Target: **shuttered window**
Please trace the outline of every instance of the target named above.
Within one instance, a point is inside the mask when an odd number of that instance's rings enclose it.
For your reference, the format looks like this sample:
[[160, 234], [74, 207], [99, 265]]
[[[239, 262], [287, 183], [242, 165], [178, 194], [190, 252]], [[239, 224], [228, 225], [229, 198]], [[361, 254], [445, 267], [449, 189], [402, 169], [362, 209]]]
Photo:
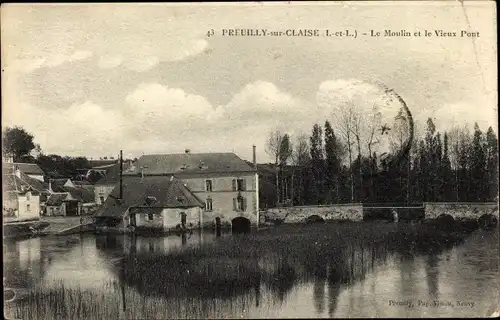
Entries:
[[234, 179], [232, 181], [232, 189], [233, 191], [237, 191], [237, 181], [238, 180]]
[[207, 211], [212, 211], [213, 209], [213, 202], [211, 198], [207, 198], [206, 200], [205, 209]]
[[246, 180], [243, 178], [239, 178], [241, 179], [237, 179], [237, 190], [240, 191], [245, 191], [246, 189]]
[[204, 191], [211, 192], [212, 192], [212, 180], [206, 180], [206, 185], [205, 189], [207, 189]]
[[246, 211], [246, 205], [247, 207], [246, 200], [247, 202], [246, 198], [242, 197], [236, 197], [238, 198], [233, 198], [233, 210], [236, 211]]

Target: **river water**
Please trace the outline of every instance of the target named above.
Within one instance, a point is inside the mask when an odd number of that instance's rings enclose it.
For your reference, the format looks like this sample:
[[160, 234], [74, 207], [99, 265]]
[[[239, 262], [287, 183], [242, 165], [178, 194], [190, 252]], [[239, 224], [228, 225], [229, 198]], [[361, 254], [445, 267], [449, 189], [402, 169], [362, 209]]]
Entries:
[[[371, 268], [361, 268], [360, 278], [349, 282], [329, 281], [327, 277], [301, 277], [300, 266], [289, 265], [293, 270], [293, 281], [288, 279], [286, 270], [278, 268], [281, 279], [260, 275], [247, 283], [241, 279], [241, 290], [218, 296], [201, 288], [199, 294], [190, 295], [180, 288], [164, 289], [170, 285], [155, 279], [155, 274], [173, 272], [158, 265], [129, 268], [125, 277], [120, 261], [123, 254], [160, 254], [217, 240], [213, 234], [194, 234], [189, 237], [172, 236], [166, 237], [147, 237], [80, 235], [65, 237], [44, 237], [4, 243], [4, 283], [17, 291], [19, 296], [51, 283], [70, 288], [77, 288], [104, 292], [105, 297], [121, 291], [107, 303], [116, 305], [117, 317], [120, 310], [135, 310], [127, 317], [168, 318], [289, 318], [332, 317], [336, 318], [355, 317], [459, 317], [488, 316], [498, 309], [499, 268], [498, 229], [493, 231], [474, 231], [463, 244], [430, 254], [409, 254], [385, 252], [382, 256], [369, 250], [361, 253], [363, 264], [368, 260]], [[134, 284], [134, 279], [148, 279], [148, 289]], [[261, 270], [274, 269], [263, 261], [258, 261]], [[127, 249], [132, 241], [134, 253]]]

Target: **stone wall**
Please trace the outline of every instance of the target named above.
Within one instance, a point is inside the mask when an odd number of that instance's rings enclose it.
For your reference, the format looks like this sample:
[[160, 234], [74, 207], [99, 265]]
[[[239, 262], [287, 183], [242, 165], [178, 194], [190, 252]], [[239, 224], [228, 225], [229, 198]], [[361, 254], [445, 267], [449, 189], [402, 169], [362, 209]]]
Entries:
[[467, 218], [472, 219], [476, 219], [485, 214], [493, 214], [498, 218], [499, 214], [498, 207], [498, 203], [424, 203], [425, 211], [425, 219], [434, 219], [443, 214], [448, 214], [452, 216], [456, 219]]
[[278, 220], [282, 220], [286, 217], [284, 223], [297, 223], [304, 222], [309, 217], [316, 215], [322, 218], [326, 221], [331, 220], [338, 220], [363, 221], [363, 209], [362, 204], [342, 204], [340, 205], [310, 206], [285, 207], [279, 208], [271, 208], [266, 211], [262, 211], [261, 216], [261, 223], [270, 222]]

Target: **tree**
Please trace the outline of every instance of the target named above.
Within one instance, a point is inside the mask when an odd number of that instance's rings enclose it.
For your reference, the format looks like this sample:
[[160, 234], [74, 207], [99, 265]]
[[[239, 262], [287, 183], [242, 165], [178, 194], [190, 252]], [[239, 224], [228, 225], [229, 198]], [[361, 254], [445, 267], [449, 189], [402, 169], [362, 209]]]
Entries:
[[449, 140], [448, 135], [445, 131], [443, 145], [443, 154], [441, 163], [442, 185], [442, 196], [443, 200], [447, 201], [451, 201], [452, 197], [453, 197], [452, 192], [452, 170], [451, 163], [449, 155]]
[[317, 204], [323, 202], [324, 198], [324, 179], [323, 175], [324, 169], [323, 143], [322, 130], [321, 126], [317, 124], [313, 125], [312, 135], [310, 138], [310, 142], [311, 164], [312, 174], [314, 181], [314, 199]]
[[485, 152], [484, 148], [483, 135], [477, 123], [475, 123], [474, 128], [474, 133], [472, 147], [471, 172], [471, 182], [473, 190], [472, 200], [477, 201], [483, 201], [485, 197], [484, 188], [484, 181], [486, 181], [485, 171], [486, 163], [486, 159]]
[[277, 203], [280, 203], [279, 175], [278, 168], [280, 157], [280, 150], [283, 138], [283, 137], [280, 131], [271, 132], [266, 142], [266, 153], [275, 159], [275, 168], [276, 190], [276, 199]]
[[454, 174], [454, 192], [456, 201], [463, 201], [467, 200], [470, 184], [468, 180], [470, 159], [472, 140], [468, 129], [465, 125], [464, 127], [456, 127], [451, 130], [449, 134], [450, 156], [450, 160]]
[[[340, 113], [336, 115], [336, 119], [338, 127], [343, 138], [346, 143], [347, 150], [349, 159], [349, 166], [352, 170], [353, 157], [353, 150], [354, 138], [352, 133], [353, 131], [353, 124], [355, 117], [352, 103], [348, 103], [347, 105], [340, 108]], [[351, 169], [350, 172], [351, 198], [350, 202], [354, 202], [354, 180], [353, 173]]]
[[288, 134], [286, 134], [282, 137], [279, 152], [279, 171], [281, 175], [282, 197], [283, 201], [288, 200], [288, 185], [286, 177], [284, 175], [284, 171], [293, 151], [292, 144]]
[[[297, 181], [296, 186], [297, 184], [297, 188], [294, 188], [293, 193], [298, 196], [291, 200], [297, 199], [296, 200], [298, 204], [304, 204], [308, 197], [307, 190], [308, 182], [310, 177], [309, 173], [310, 157], [308, 139], [306, 135], [302, 134], [297, 137], [294, 148], [292, 154], [292, 161], [294, 173], [298, 170]], [[291, 180], [294, 181], [295, 179]]]
[[333, 199], [332, 195], [335, 195], [335, 202], [339, 203], [340, 193], [339, 186], [339, 182], [341, 166], [342, 147], [336, 137], [329, 121], [326, 121], [324, 130], [325, 136], [325, 147], [326, 169], [326, 184], [328, 195], [327, 199], [330, 201]]
[[29, 156], [31, 152], [35, 149], [34, 136], [26, 131], [21, 127], [16, 126], [14, 127], [8, 127], [4, 130], [2, 139], [3, 149], [4, 154], [12, 157], [15, 162], [21, 161], [23, 157]]
[[486, 134], [486, 171], [488, 178], [488, 182], [487, 186], [488, 190], [488, 201], [495, 201], [496, 198], [498, 198], [498, 140], [492, 128], [493, 127], [489, 127]]

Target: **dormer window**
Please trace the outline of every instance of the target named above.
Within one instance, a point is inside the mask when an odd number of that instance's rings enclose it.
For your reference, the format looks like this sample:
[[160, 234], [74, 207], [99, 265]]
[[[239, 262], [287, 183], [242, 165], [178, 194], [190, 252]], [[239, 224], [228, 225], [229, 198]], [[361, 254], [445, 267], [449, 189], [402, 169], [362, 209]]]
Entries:
[[157, 200], [156, 197], [151, 196], [147, 196], [146, 199], [146, 204], [150, 206], [154, 204]]
[[200, 163], [198, 167], [202, 170], [204, 170], [208, 168], [207, 164], [206, 166], [205, 163], [202, 161], [200, 161]]

